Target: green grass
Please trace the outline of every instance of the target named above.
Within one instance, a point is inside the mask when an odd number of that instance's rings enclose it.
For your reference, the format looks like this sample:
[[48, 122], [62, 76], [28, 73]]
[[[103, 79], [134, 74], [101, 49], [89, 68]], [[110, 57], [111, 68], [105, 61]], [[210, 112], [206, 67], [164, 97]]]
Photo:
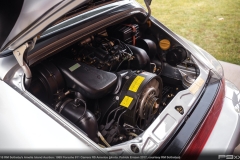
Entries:
[[[153, 0], [151, 5], [152, 11], [152, 15], [169, 28], [176, 33], [188, 39], [201, 47], [210, 53], [215, 57], [220, 60], [236, 64], [240, 64], [240, 0], [183, 0], [179, 1], [175, 0]], [[143, 4], [143, 0], [136, 0], [142, 4]]]

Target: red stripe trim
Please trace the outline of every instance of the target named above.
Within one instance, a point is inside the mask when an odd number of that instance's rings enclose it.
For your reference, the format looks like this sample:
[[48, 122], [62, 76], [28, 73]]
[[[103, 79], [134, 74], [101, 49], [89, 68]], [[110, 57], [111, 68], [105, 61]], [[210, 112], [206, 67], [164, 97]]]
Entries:
[[198, 131], [193, 139], [188, 146], [188, 147], [185, 151], [182, 156], [182, 159], [190, 159], [192, 160], [197, 159], [205, 145], [216, 123], [221, 111], [223, 105], [223, 101], [225, 94], [225, 79], [222, 79], [220, 87], [217, 95], [211, 109], [210, 110], [204, 121], [200, 127]]

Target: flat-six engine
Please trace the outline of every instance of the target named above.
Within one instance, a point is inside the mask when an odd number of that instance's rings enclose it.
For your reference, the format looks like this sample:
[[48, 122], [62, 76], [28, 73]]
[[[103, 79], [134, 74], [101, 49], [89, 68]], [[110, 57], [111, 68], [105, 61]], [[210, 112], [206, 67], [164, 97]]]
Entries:
[[[155, 60], [159, 51], [155, 42], [151, 39], [141, 38], [138, 24], [125, 24], [115, 27], [110, 27], [103, 32], [88, 37], [78, 42], [63, 50], [57, 55], [42, 62], [32, 67], [33, 73], [33, 81], [31, 85], [30, 92], [78, 127], [92, 140], [102, 146], [106, 147], [130, 140], [136, 137], [147, 129], [164, 108], [166, 102], [171, 100], [165, 95], [173, 92], [174, 88], [163, 86], [162, 79], [159, 74], [159, 69], [161, 65], [161, 61]], [[183, 60], [176, 62], [172, 60], [176, 52], [182, 52], [178, 47], [177, 51], [173, 50], [167, 54], [167, 62], [171, 62], [170, 65], [181, 63], [187, 55], [184, 52]]]

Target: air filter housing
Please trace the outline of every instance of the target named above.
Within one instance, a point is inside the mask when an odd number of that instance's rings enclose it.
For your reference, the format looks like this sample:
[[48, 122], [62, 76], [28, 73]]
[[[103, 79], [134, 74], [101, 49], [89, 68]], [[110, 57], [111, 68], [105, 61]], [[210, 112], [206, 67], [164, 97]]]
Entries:
[[60, 59], [55, 62], [57, 66], [62, 73], [66, 82], [67, 87], [75, 90], [79, 92], [84, 96], [91, 99], [97, 99], [107, 95], [109, 93], [115, 90], [115, 89], [117, 82], [117, 78], [116, 74], [97, 69], [86, 64], [79, 62], [75, 62], [74, 60], [66, 59]]

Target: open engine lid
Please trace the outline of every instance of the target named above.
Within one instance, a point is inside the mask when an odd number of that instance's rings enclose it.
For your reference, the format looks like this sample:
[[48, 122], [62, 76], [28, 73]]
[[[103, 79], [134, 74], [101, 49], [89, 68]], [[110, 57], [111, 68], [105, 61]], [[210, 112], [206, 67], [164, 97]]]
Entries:
[[91, 0], [33, 0], [35, 1], [29, 0], [9, 0], [5, 1], [1, 1], [0, 10], [0, 56], [7, 50], [13, 50], [29, 40], [32, 39], [46, 28], [65, 14], [74, 8], [84, 4]]

